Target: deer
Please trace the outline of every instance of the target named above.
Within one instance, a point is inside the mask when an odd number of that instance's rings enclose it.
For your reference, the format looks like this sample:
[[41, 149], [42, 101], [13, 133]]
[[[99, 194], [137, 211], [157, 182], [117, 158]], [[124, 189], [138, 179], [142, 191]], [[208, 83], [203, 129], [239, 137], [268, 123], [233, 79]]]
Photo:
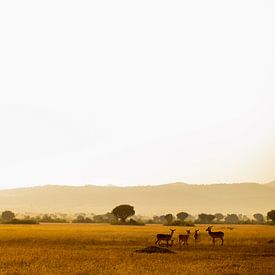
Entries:
[[199, 229], [198, 229], [196, 230], [195, 231], [194, 236], [195, 244], [197, 242], [199, 237], [199, 232], [198, 234]]
[[220, 231], [212, 232], [211, 229], [213, 226], [210, 226], [205, 230], [209, 232], [207, 233], [212, 237], [213, 245], [215, 245], [215, 240], [216, 238], [221, 239], [221, 243], [222, 241], [221, 245], [223, 245], [224, 232]]
[[169, 246], [169, 242], [171, 239], [175, 230], [176, 229], [170, 229], [171, 233], [170, 235], [168, 234], [157, 234], [157, 239], [155, 243], [156, 246], [157, 244], [160, 245], [160, 242], [163, 240], [167, 242], [166, 246], [168, 247]]
[[181, 248], [182, 244], [184, 245], [185, 243], [187, 247], [188, 245], [188, 239], [190, 234], [191, 234], [190, 230], [186, 230], [187, 234], [183, 235], [184, 234], [179, 235], [179, 245]]

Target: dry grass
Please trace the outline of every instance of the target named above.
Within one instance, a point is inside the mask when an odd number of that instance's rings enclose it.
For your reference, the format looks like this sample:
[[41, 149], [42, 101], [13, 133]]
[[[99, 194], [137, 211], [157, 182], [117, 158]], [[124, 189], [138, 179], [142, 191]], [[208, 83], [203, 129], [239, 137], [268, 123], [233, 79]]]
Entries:
[[[172, 248], [177, 254], [140, 254], [133, 251], [154, 244], [156, 233], [168, 233], [169, 228], [159, 225], [133, 226], [118, 226], [94, 224], [84, 224], [80, 225], [74, 224], [54, 225], [47, 224], [43, 225], [0, 225], [0, 274], [7, 274], [222, 274], [275, 274], [275, 244], [267, 242], [275, 238], [275, 226], [240, 225], [231, 230], [226, 226], [215, 226], [213, 230], [223, 230], [225, 234], [224, 246], [217, 245], [213, 248], [210, 237], [205, 232], [206, 226], [195, 226], [200, 229], [200, 240], [195, 246], [192, 235], [189, 241], [189, 247], [180, 249], [176, 247]], [[187, 228], [176, 227], [175, 238]]]

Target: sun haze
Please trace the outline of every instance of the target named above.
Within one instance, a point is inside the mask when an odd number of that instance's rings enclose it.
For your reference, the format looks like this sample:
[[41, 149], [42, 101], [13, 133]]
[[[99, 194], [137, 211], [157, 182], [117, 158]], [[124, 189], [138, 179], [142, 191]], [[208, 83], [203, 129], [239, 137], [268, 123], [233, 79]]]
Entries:
[[16, 6], [8, 0], [0, 3], [0, 126], [0, 184], [1, 188], [47, 184], [83, 185], [88, 184], [142, 185], [181, 181], [192, 183], [235, 182], [250, 181], [264, 183], [275, 179], [275, 67], [274, 4], [270, 1], [141, 1], [134, 2], [123, 1], [50, 1], [18, 1]]

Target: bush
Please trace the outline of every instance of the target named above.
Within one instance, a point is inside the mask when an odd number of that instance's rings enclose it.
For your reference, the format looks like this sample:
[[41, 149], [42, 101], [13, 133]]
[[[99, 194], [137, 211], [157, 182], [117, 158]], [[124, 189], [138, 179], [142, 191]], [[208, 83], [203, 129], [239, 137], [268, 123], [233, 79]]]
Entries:
[[85, 218], [84, 216], [80, 215], [78, 215], [77, 218], [72, 221], [72, 223], [93, 223], [93, 220], [92, 219], [87, 217]]
[[144, 223], [137, 221], [133, 219], [130, 219], [128, 223], [130, 225], [146, 225]]
[[58, 217], [56, 215], [46, 214], [42, 215], [44, 216], [39, 216], [35, 219], [39, 222], [48, 223], [66, 223], [69, 222], [65, 219]]
[[169, 224], [165, 224], [163, 225], [170, 226], [194, 226], [194, 223], [190, 221], [188, 221], [176, 220]]
[[13, 219], [9, 221], [5, 221], [1, 223], [6, 224], [39, 224], [36, 220], [28, 219], [19, 220], [21, 219]]
[[96, 223], [109, 223], [116, 220], [116, 219], [112, 213], [105, 213], [107, 214], [99, 215], [95, 215], [93, 218], [93, 222]]
[[141, 222], [135, 220], [133, 219], [128, 220], [130, 221], [121, 222], [123, 221], [119, 221], [117, 220], [110, 223], [113, 225], [127, 225], [140, 226], [144, 226], [145, 224]]

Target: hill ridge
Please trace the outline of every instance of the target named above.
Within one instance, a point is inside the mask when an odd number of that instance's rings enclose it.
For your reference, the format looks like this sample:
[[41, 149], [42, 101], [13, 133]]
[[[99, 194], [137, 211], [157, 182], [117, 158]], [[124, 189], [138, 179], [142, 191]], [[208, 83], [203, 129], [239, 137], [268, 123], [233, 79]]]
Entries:
[[64, 212], [68, 213], [85, 212], [98, 214], [102, 214], [112, 210], [116, 205], [127, 203], [134, 206], [137, 214], [146, 215], [157, 215], [171, 213], [175, 214], [181, 211], [185, 211], [192, 214], [205, 213], [232, 213], [253, 214], [257, 212], [265, 213], [274, 207], [275, 191], [269, 184], [247, 183], [198, 185], [182, 183], [178, 182], [158, 185], [136, 186], [121, 187], [119, 186], [109, 186], [87, 185], [82, 186], [54, 185], [49, 185], [11, 189], [0, 190], [0, 210], [4, 210], [8, 209], [17, 212], [32, 212], [34, 211], [46, 213], [53, 212]]

